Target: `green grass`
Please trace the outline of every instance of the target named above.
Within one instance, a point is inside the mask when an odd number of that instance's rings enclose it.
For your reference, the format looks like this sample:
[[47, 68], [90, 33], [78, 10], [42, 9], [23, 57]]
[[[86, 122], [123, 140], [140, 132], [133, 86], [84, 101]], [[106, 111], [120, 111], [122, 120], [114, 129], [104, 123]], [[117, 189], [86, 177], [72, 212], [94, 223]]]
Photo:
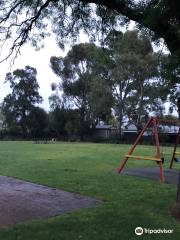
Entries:
[[[0, 142], [0, 175], [12, 176], [29, 181], [71, 191], [98, 198], [103, 200], [105, 204], [89, 209], [85, 209], [64, 215], [42, 220], [31, 221], [21, 224], [16, 225], [6, 230], [0, 230], [0, 240], [73, 240], [77, 239], [90, 240], [130, 240], [140, 238], [134, 234], [134, 229], [138, 226], [155, 229], [160, 228], [174, 229], [174, 234], [156, 234], [150, 235], [146, 234], [140, 237], [142, 239], [179, 239], [180, 233], [180, 223], [176, 222], [171, 216], [170, 210], [175, 202], [176, 192], [175, 186], [164, 184], [149, 180], [128, 176], [115, 174], [114, 171], [119, 165], [120, 161], [127, 152], [129, 145], [97, 144], [64, 143], [50, 144], [34, 144], [30, 142]], [[156, 166], [155, 162], [149, 161], [130, 160], [126, 167], [131, 167]], [[136, 154], [155, 156], [154, 148], [140, 145]], [[165, 147], [164, 152], [171, 152], [171, 148]], [[165, 167], [168, 167], [169, 162], [165, 162]]]

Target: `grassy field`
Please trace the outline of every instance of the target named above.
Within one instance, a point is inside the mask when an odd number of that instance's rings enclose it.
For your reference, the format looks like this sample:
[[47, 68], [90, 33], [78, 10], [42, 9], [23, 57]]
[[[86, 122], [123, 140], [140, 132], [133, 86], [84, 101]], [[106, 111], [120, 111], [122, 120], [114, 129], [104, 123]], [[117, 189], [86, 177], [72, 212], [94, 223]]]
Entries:
[[[6, 230], [0, 230], [0, 240], [95, 240], [128, 240], [140, 238], [143, 239], [171, 239], [175, 240], [180, 238], [180, 223], [176, 222], [171, 216], [170, 210], [175, 202], [176, 192], [175, 186], [164, 184], [149, 180], [134, 177], [115, 174], [114, 171], [119, 165], [120, 161], [127, 152], [129, 145], [107, 144], [88, 144], [73, 143], [41, 144], [34, 144], [31, 142], [0, 142], [0, 175], [4, 175], [11, 176], [37, 183], [70, 191], [98, 198], [103, 200], [104, 204], [91, 209], [85, 209], [60, 216], [44, 220], [38, 220], [19, 224]], [[139, 237], [134, 234], [134, 229], [138, 226], [154, 229], [165, 228], [174, 230], [174, 234], [145, 234]], [[146, 161], [130, 160], [126, 167], [156, 166], [156, 163], [152, 161]], [[154, 148], [146, 146], [140, 146], [136, 154], [149, 155], [154, 155]], [[167, 147], [163, 150], [169, 154], [172, 149]], [[168, 155], [165, 167], [168, 167], [170, 155]]]

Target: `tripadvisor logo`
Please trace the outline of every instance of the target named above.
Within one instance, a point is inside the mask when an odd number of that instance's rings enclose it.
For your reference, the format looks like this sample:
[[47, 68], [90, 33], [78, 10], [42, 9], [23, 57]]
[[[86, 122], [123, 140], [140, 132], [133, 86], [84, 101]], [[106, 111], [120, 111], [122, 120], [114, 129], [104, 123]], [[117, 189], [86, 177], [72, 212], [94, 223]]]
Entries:
[[142, 235], [143, 233], [143, 228], [141, 227], [136, 227], [135, 232], [136, 235]]
[[162, 228], [156, 229], [143, 228], [141, 227], [136, 227], [135, 229], [135, 233], [136, 235], [149, 234], [169, 234], [173, 233], [174, 230], [172, 229], [164, 229], [166, 228], [160, 229]]

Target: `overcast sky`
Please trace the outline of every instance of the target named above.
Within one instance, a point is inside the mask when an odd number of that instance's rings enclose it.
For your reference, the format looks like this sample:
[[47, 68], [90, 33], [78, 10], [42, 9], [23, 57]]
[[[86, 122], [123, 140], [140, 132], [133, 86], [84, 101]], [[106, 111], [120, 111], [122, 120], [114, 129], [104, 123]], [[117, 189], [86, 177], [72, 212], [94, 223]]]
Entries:
[[[10, 91], [10, 89], [7, 83], [5, 84], [4, 85], [5, 76], [7, 72], [11, 72], [16, 69], [19, 68], [23, 68], [27, 65], [28, 65], [37, 69], [37, 79], [40, 87], [39, 91], [44, 100], [41, 106], [47, 110], [49, 110], [49, 105], [48, 98], [51, 94], [52, 93], [50, 85], [53, 82], [59, 82], [60, 80], [52, 71], [49, 65], [50, 63], [50, 57], [53, 56], [65, 56], [67, 52], [69, 49], [69, 47], [66, 47], [65, 51], [63, 51], [57, 46], [56, 42], [55, 37], [52, 36], [45, 39], [45, 48], [41, 49], [42, 50], [37, 51], [29, 44], [24, 45], [21, 50], [21, 55], [18, 56], [12, 68], [10, 70], [10, 65], [8, 61], [0, 64], [0, 101], [1, 103], [3, 99]], [[84, 35], [82, 33], [80, 41], [83, 42], [87, 42], [88, 38]]]
[[[65, 56], [67, 52], [70, 48], [68, 45], [65, 50], [66, 51], [63, 51], [57, 46], [56, 41], [54, 36], [52, 34], [52, 36], [45, 39], [45, 46], [44, 48], [37, 51], [29, 44], [24, 45], [21, 49], [21, 55], [18, 56], [12, 68], [10, 70], [10, 65], [8, 61], [0, 64], [0, 102], [2, 102], [4, 97], [10, 92], [10, 89], [7, 83], [5, 84], [4, 85], [5, 76], [7, 72], [11, 72], [16, 69], [19, 68], [23, 68], [27, 65], [28, 65], [37, 69], [37, 79], [40, 87], [39, 91], [44, 100], [41, 106], [47, 110], [49, 110], [49, 105], [48, 98], [52, 93], [51, 88], [50, 86], [52, 82], [59, 82], [60, 80], [52, 71], [49, 65], [50, 63], [50, 57], [53, 56]], [[81, 33], [79, 42], [88, 42], [88, 38], [86, 35], [82, 34]], [[134, 25], [132, 23], [129, 29], [133, 29]], [[166, 104], [167, 107], [170, 104]], [[165, 50], [164, 48], [163, 46], [163, 50]]]
[[[52, 82], [59, 82], [60, 80], [52, 71], [49, 65], [51, 56], [65, 56], [67, 52], [71, 47], [67, 46], [64, 52], [58, 47], [56, 43], [55, 37], [51, 32], [52, 36], [45, 39], [45, 46], [42, 50], [37, 51], [29, 44], [24, 45], [21, 49], [21, 55], [18, 56], [12, 68], [10, 70], [10, 65], [8, 61], [0, 63], [0, 102], [2, 102], [4, 97], [11, 91], [7, 83], [5, 85], [4, 82], [6, 73], [11, 72], [18, 68], [23, 68], [28, 65], [37, 69], [37, 79], [40, 87], [39, 91], [44, 100], [41, 106], [47, 110], [49, 110], [49, 105], [48, 98], [52, 93], [50, 86]], [[79, 43], [88, 42], [88, 37], [81, 32], [79, 39]], [[132, 30], [134, 28], [135, 24], [132, 20], [128, 30]], [[0, 59], [2, 59], [2, 55], [7, 55], [6, 49], [4, 48], [1, 54]], [[125, 31], [125, 27], [120, 30]]]
[[[58, 47], [56, 43], [55, 37], [51, 32], [52, 36], [45, 39], [45, 46], [42, 50], [37, 51], [29, 44], [24, 45], [21, 49], [21, 55], [17, 57], [13, 66], [11, 69], [9, 67], [10, 65], [8, 61], [6, 62], [0, 63], [0, 102], [2, 102], [4, 97], [11, 91], [7, 83], [5, 85], [4, 82], [6, 73], [11, 72], [18, 68], [23, 68], [28, 65], [37, 69], [37, 79], [40, 87], [39, 91], [44, 100], [41, 106], [47, 110], [49, 110], [49, 105], [48, 98], [52, 93], [50, 85], [53, 82], [59, 82], [60, 80], [52, 71], [49, 65], [51, 56], [65, 56], [70, 48], [71, 47], [67, 46], [64, 52]], [[79, 43], [84, 43], [89, 41], [88, 36], [81, 32], [79, 38]], [[128, 29], [131, 30], [134, 28], [135, 24], [132, 20]], [[7, 55], [5, 47], [3, 53], [0, 54], [0, 59], [3, 59], [2, 55]], [[123, 28], [120, 30], [124, 31], [127, 29]]]

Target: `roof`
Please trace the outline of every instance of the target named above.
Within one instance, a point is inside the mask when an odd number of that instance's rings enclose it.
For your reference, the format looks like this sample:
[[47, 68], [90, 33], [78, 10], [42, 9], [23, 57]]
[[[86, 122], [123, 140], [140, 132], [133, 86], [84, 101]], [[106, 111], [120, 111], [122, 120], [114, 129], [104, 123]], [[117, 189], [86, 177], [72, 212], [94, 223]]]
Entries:
[[105, 125], [107, 124], [102, 125], [98, 124], [97, 126], [96, 124], [96, 129], [111, 129], [113, 127], [110, 125]]
[[133, 124], [129, 124], [129, 126], [128, 124], [124, 130], [125, 131], [137, 131], [137, 127]]

